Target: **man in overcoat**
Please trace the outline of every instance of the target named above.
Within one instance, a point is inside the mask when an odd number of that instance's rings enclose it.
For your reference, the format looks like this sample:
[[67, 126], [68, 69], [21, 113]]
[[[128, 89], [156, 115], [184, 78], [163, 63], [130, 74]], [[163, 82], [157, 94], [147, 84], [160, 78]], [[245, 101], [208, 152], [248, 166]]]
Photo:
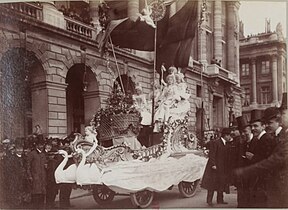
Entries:
[[35, 149], [31, 151], [28, 155], [27, 160], [27, 170], [28, 178], [31, 184], [31, 200], [32, 208], [40, 209], [44, 207], [45, 198], [46, 190], [46, 158], [44, 153], [43, 152], [44, 145], [44, 141], [36, 141], [35, 144]]
[[228, 162], [228, 146], [225, 145], [231, 140], [231, 128], [223, 128], [221, 133], [221, 137], [215, 141], [211, 142], [209, 153], [209, 159], [206, 166], [202, 181], [202, 187], [208, 190], [207, 195], [207, 203], [210, 207], [214, 204], [212, 202], [214, 191], [217, 191], [217, 204], [227, 204], [223, 198], [223, 192], [229, 192], [228, 179], [228, 172], [229, 168], [227, 164]]

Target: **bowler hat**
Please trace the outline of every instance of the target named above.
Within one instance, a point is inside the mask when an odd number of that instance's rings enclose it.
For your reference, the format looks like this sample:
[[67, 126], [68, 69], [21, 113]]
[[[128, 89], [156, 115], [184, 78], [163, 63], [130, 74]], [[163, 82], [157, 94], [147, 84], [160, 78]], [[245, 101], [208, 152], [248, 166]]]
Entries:
[[284, 92], [282, 95], [282, 102], [280, 108], [281, 112], [282, 111], [287, 109], [287, 92]]
[[268, 107], [268, 108], [264, 110], [263, 119], [266, 122], [273, 118], [277, 117], [279, 116], [280, 118], [280, 112], [279, 108], [275, 107]]
[[222, 135], [227, 134], [231, 134], [231, 130], [233, 129], [229, 128], [226, 127], [222, 129], [221, 133]]
[[252, 110], [251, 113], [250, 124], [258, 121], [261, 122], [263, 122], [262, 115], [262, 111], [260, 110], [254, 109], [256, 110]]
[[247, 120], [248, 119], [243, 116], [240, 116], [236, 118], [239, 131], [240, 130], [242, 130], [248, 126], [250, 126], [250, 125]]

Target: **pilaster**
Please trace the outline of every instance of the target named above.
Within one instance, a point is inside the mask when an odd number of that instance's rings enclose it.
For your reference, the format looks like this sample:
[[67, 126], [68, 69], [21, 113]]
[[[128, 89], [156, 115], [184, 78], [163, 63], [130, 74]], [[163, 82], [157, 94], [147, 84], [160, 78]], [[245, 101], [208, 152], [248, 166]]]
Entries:
[[251, 61], [252, 67], [252, 99], [251, 103], [252, 107], [253, 105], [257, 105], [257, 82], [256, 67], [256, 60], [254, 57]]
[[272, 103], [276, 105], [278, 105], [279, 101], [278, 103], [278, 89], [277, 72], [277, 57], [276, 55], [272, 55]]

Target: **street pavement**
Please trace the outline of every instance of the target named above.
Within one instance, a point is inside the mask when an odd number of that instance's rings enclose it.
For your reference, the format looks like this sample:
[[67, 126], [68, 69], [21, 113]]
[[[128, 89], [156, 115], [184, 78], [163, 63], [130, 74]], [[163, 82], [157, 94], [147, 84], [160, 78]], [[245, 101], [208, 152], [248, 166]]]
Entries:
[[[211, 208], [206, 204], [206, 200], [207, 190], [199, 188], [195, 196], [191, 198], [183, 198], [181, 197], [177, 186], [173, 186], [172, 190], [168, 190], [161, 192], [155, 193], [154, 198], [152, 205], [147, 209], [164, 209], [195, 208]], [[88, 190], [77, 189], [73, 190], [70, 198], [72, 207], [70, 209], [134, 209], [129, 196], [115, 195], [115, 196], [112, 202], [104, 206], [100, 206], [93, 200], [92, 192]], [[231, 187], [230, 194], [224, 194], [224, 200], [229, 204], [216, 204], [216, 191], [215, 193], [213, 202], [214, 204], [213, 208], [237, 208], [237, 192], [235, 187]], [[57, 207], [59, 202], [59, 201], [57, 195], [56, 202]]]

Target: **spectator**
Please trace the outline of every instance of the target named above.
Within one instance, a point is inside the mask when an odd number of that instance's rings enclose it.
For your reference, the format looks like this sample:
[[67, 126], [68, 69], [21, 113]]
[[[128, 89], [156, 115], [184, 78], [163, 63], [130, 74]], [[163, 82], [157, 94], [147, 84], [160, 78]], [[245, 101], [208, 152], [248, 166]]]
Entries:
[[211, 142], [210, 147], [209, 155], [209, 159], [206, 166], [202, 181], [202, 187], [208, 190], [207, 197], [207, 202], [209, 206], [213, 206], [212, 202], [214, 191], [217, 191], [217, 204], [227, 204], [223, 198], [223, 192], [229, 193], [229, 188], [228, 184], [227, 175], [228, 170], [227, 163], [228, 148], [226, 145], [231, 139], [231, 128], [223, 128], [221, 134], [221, 138]]
[[22, 158], [23, 153], [23, 148], [20, 144], [16, 147], [12, 144], [9, 149], [10, 149], [11, 154], [8, 161], [7, 166], [7, 173], [6, 180], [8, 187], [6, 192], [7, 202], [10, 208], [17, 208], [24, 207], [25, 185], [26, 169], [25, 171], [23, 157]]
[[32, 208], [40, 209], [44, 207], [45, 196], [46, 192], [46, 171], [45, 167], [46, 163], [46, 158], [44, 152], [43, 154], [44, 142], [42, 141], [37, 141], [36, 144], [35, 149], [31, 151], [28, 155], [27, 160], [27, 171], [29, 180], [31, 184], [31, 198]]
[[47, 176], [46, 195], [46, 208], [55, 208], [55, 200], [56, 196], [58, 193], [58, 186], [56, 183], [54, 174], [56, 169], [60, 162], [60, 161], [57, 154], [55, 154], [59, 151], [55, 149], [50, 149], [52, 150], [48, 152], [46, 156], [47, 158], [47, 168], [46, 172]]
[[281, 121], [286, 133], [280, 136], [276, 146], [271, 155], [261, 161], [249, 166], [242, 168], [237, 169], [235, 172], [236, 176], [246, 180], [250, 177], [257, 177], [266, 175], [266, 184], [267, 188], [266, 192], [267, 196], [267, 207], [272, 208], [288, 208], [288, 199], [287, 201], [288, 193], [288, 128], [288, 118], [287, 101], [287, 97], [286, 100], [283, 100], [280, 111], [281, 111]]

